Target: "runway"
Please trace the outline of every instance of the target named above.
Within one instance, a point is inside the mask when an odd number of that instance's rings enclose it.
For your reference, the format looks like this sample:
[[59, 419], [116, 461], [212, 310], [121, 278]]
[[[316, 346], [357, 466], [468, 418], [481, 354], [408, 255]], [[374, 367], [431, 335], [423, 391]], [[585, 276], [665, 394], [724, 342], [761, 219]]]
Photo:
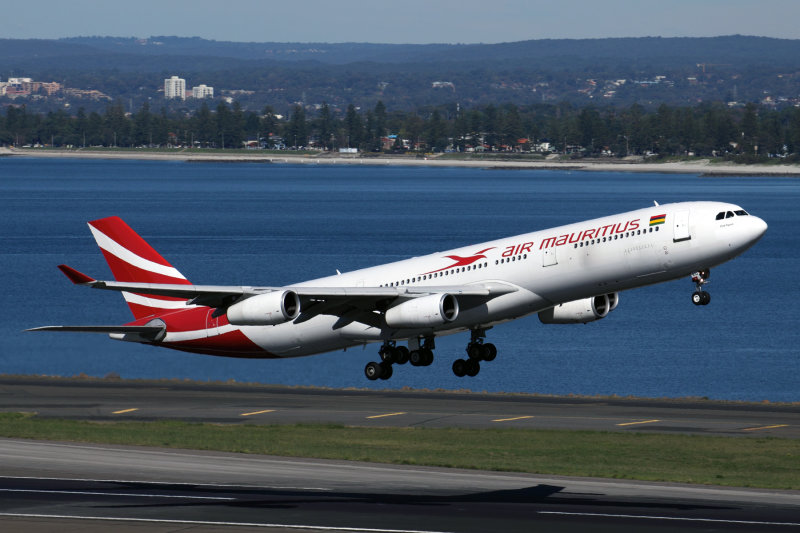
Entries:
[[[150, 531], [357, 531], [361, 532], [610, 531], [783, 531], [800, 530], [800, 492], [756, 490], [402, 466], [182, 450], [0, 439], [0, 521], [14, 530], [39, 532], [50, 531]], [[96, 420], [151, 420], [163, 418], [236, 424], [332, 423], [365, 426], [431, 427], [512, 427], [674, 432], [712, 435], [800, 437], [800, 406], [727, 404], [704, 401], [562, 398], [444, 392], [333, 390], [243, 385], [1, 377], [0, 382], [0, 411], [34, 412], [41, 416]]]
[[0, 439], [0, 520], [13, 530], [50, 531], [71, 528], [82, 531], [138, 531], [144, 526], [149, 531], [331, 531], [398, 532], [636, 531], [655, 529], [662, 531], [788, 531], [800, 529], [800, 493], [574, 478], [284, 458], [224, 453]]
[[126, 381], [0, 377], [0, 411], [34, 412], [41, 416], [94, 420], [152, 420], [165, 418], [197, 422], [270, 424], [329, 423], [358, 426], [435, 427], [489, 428], [507, 427], [636, 432], [659, 432], [735, 436], [772, 436], [786, 438], [800, 438], [800, 405], [743, 404], [689, 400], [650, 400], [615, 398], [580, 398], [446, 392], [336, 390], [267, 386], [206, 384], [175, 382], [132, 382]]

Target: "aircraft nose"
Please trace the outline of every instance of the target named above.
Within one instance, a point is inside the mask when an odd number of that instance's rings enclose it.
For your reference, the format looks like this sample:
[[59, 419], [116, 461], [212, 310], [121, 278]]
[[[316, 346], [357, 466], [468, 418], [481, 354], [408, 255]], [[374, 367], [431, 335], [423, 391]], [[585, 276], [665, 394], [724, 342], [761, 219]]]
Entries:
[[768, 227], [767, 223], [762, 219], [757, 217], [753, 217], [755, 218], [754, 230], [756, 233], [756, 238], [759, 238], [764, 235]]
[[762, 219], [758, 217], [754, 216], [750, 216], [748, 221], [748, 235], [750, 243], [754, 243], [762, 237], [766, 231], [768, 227], [767, 223]]

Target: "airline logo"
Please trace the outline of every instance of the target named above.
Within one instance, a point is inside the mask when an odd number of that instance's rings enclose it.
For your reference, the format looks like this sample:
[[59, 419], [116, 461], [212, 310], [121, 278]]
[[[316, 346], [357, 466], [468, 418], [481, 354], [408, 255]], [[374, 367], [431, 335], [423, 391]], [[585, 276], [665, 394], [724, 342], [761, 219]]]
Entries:
[[660, 215], [652, 216], [650, 219], [649, 226], [654, 226], [662, 224], [666, 223], [665, 222], [666, 214], [662, 214]]
[[491, 247], [477, 252], [473, 255], [467, 257], [463, 257], [455, 255], [444, 256], [455, 262], [443, 268], [421, 274], [424, 275], [431, 274], [459, 267], [471, 265], [477, 261], [486, 258], [485, 252], [493, 249], [495, 247]]
[[558, 236], [551, 237], [543, 240], [540, 245], [540, 250], [542, 249], [576, 243], [584, 240], [600, 238], [614, 235], [636, 230], [640, 228], [640, 219], [629, 220], [629, 221], [610, 224], [597, 228], [593, 228]]
[[[191, 284], [186, 278], [118, 217], [110, 217], [89, 222], [90, 229], [117, 281], [129, 282], [180, 284]], [[186, 305], [186, 299], [124, 292], [122, 294], [137, 319], [145, 318], [167, 310], [181, 310], [194, 307]]]

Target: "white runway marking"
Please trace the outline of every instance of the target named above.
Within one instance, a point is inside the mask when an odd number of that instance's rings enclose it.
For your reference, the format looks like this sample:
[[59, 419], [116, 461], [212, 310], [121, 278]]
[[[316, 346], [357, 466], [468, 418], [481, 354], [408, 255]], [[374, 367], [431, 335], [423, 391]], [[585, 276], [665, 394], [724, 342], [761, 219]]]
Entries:
[[419, 530], [385, 529], [350, 527], [322, 526], [289, 524], [230, 522], [200, 521], [184, 520], [150, 519], [115, 517], [104, 517], [38, 514], [15, 513], [4, 513], [0, 512], [0, 516], [23, 518], [40, 518], [63, 519], [91, 520], [121, 522], [161, 523], [166, 524], [177, 524], [223, 526], [240, 526], [269, 528], [302, 529], [320, 531], [339, 531], [365, 533], [448, 533], [439, 531]]
[[679, 517], [659, 516], [637, 515], [613, 514], [570, 512], [548, 511], [537, 511], [538, 514], [552, 515], [571, 516], [596, 517], [603, 518], [619, 518], [638, 519], [657, 520], [678, 521], [719, 523], [749, 525], [778, 526], [784, 526], [795, 527], [800, 526], [800, 523], [785, 522], [752, 521], [740, 520], [701, 518]]

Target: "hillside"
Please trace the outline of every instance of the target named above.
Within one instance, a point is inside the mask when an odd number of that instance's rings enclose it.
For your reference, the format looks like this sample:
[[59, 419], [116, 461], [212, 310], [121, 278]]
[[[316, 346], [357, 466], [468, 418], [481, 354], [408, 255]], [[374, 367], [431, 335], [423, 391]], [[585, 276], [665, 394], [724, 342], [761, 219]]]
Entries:
[[[705, 101], [767, 102], [771, 105], [794, 105], [800, 95], [800, 41], [742, 36], [703, 38], [630, 38], [567, 40], [535, 40], [496, 44], [459, 44], [401, 45], [361, 43], [241, 43], [161, 36], [146, 39], [110, 37], [81, 37], [57, 40], [0, 40], [0, 81], [12, 77], [28, 77], [40, 81], [55, 81], [67, 87], [98, 90], [112, 99], [122, 99], [134, 110], [145, 101], [158, 101], [165, 76], [178, 75], [187, 80], [187, 88], [202, 83], [216, 87], [215, 96], [234, 96], [245, 108], [259, 109], [268, 104], [283, 112], [297, 102], [313, 107], [326, 101], [335, 108], [352, 104], [369, 108], [382, 99], [390, 109], [413, 109], [431, 105], [531, 104], [566, 101], [576, 105], [692, 105]], [[33, 108], [47, 110], [69, 104], [92, 108], [108, 105], [102, 101], [72, 101], [50, 97], [25, 102]], [[194, 108], [198, 102], [185, 101], [181, 105]]]

